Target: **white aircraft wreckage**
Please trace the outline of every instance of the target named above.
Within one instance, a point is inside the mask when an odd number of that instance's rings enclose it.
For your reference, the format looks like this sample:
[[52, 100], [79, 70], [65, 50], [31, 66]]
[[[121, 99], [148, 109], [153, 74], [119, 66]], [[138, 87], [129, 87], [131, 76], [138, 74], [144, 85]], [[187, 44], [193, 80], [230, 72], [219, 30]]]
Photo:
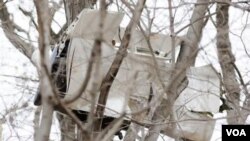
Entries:
[[[164, 95], [163, 98], [167, 98], [158, 80], [156, 72], [158, 72], [163, 84], [167, 85], [170, 83], [171, 59], [171, 37], [163, 34], [152, 34], [149, 38], [153, 52], [150, 51], [144, 35], [141, 31], [134, 29], [131, 35], [131, 40], [127, 49], [128, 54], [124, 59], [116, 77], [110, 89], [104, 114], [104, 123], [107, 122], [107, 124], [125, 112], [128, 116], [123, 120], [130, 124], [130, 114], [135, 112], [133, 106], [129, 101], [134, 100], [141, 102], [148, 101], [153, 89], [153, 95]], [[188, 69], [187, 74], [188, 83], [175, 102], [173, 107], [174, 117], [178, 125], [174, 132], [187, 139], [209, 141], [214, 129], [215, 121], [210, 115], [205, 113], [218, 113], [220, 105], [220, 81], [218, 75], [210, 65], [199, 67], [192, 67]], [[63, 99], [68, 99], [78, 93], [82, 86], [88, 66], [91, 51], [94, 45], [94, 41], [97, 37], [99, 33], [99, 11], [87, 9], [82, 11], [77, 18], [66, 31], [66, 35], [67, 41], [61, 43], [58, 47], [53, 50], [52, 61], [53, 59], [52, 73], [58, 74], [55, 76], [58, 89], [61, 91]], [[119, 27], [120, 23], [123, 18], [123, 14], [115, 12], [108, 12], [104, 21], [103, 32], [104, 41], [102, 42], [101, 51], [102, 49], [100, 68], [100, 82], [107, 73], [113, 61], [118, 49], [117, 44], [119, 44], [124, 33], [124, 29]], [[92, 73], [86, 89], [77, 100], [68, 105], [73, 111], [82, 121], [86, 121], [88, 112], [91, 108], [91, 91], [93, 90], [94, 74]], [[36, 96], [35, 105], [39, 105], [40, 101], [39, 96]], [[176, 50], [180, 45], [180, 40], [176, 38]], [[157, 69], [153, 59], [152, 54], [155, 56], [158, 67]], [[96, 103], [98, 99], [99, 93], [96, 94]], [[123, 129], [128, 129], [125, 124]], [[142, 109], [146, 107], [147, 103], [145, 105]], [[142, 118], [141, 122], [145, 121]]]

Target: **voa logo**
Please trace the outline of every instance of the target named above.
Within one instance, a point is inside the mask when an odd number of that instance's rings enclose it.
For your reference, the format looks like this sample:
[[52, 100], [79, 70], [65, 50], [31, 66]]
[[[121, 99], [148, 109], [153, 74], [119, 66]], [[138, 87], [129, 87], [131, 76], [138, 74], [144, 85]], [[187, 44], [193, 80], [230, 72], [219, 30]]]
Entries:
[[230, 135], [235, 136], [246, 136], [246, 133], [244, 129], [226, 129], [226, 132], [228, 136], [232, 136]]

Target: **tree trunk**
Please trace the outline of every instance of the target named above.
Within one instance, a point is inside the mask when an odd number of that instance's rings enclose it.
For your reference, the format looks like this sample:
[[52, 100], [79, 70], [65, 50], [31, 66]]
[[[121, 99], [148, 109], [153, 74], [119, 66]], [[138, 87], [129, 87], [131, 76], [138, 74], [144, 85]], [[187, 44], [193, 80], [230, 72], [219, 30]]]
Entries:
[[[217, 8], [216, 10], [217, 14], [216, 18], [217, 24], [217, 53], [222, 71], [224, 86], [227, 94], [226, 95], [227, 99], [230, 101], [229, 104], [233, 109], [228, 111], [228, 117], [227, 119], [229, 124], [232, 124], [243, 123], [242, 118], [240, 114], [240, 108], [239, 104], [240, 100], [240, 91], [239, 84], [237, 81], [234, 67], [235, 63], [235, 58], [233, 54], [232, 55], [231, 45], [229, 37], [229, 24], [228, 26], [229, 18], [229, 14], [228, 12], [229, 8], [229, 4], [227, 4], [217, 3]], [[231, 0], [223, 0], [226, 2], [231, 2]]]
[[50, 79], [50, 69], [51, 71], [50, 64], [50, 54], [49, 56], [50, 46], [49, 44], [50, 40], [50, 24], [48, 18], [49, 14], [48, 1], [46, 0], [42, 1], [38, 0], [34, 0], [34, 1], [36, 8], [38, 20], [39, 43], [39, 47], [41, 60], [40, 59], [41, 69], [41, 73], [40, 77], [41, 85], [42, 107], [42, 113], [41, 122], [39, 128], [36, 132], [38, 132], [39, 133], [36, 139], [36, 141], [42, 141], [49, 140], [49, 137], [52, 123], [54, 107], [54, 103], [53, 99], [54, 95], [53, 90], [53, 86]]

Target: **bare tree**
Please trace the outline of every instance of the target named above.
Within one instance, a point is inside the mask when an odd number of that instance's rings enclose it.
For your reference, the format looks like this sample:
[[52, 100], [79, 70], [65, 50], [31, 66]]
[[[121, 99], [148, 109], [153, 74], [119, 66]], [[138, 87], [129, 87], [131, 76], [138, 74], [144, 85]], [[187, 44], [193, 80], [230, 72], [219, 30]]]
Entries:
[[[81, 141], [104, 140], [112, 140], [115, 134], [121, 136], [120, 128], [126, 120], [128, 128], [124, 140], [136, 140], [137, 138], [148, 141], [156, 141], [161, 134], [180, 140], [192, 140], [194, 139], [179, 130], [179, 121], [176, 122], [174, 105], [182, 92], [188, 85], [189, 79], [187, 75], [190, 68], [195, 67], [195, 62], [199, 53], [201, 40], [204, 34], [203, 30], [210, 18], [217, 30], [216, 41], [218, 58], [222, 72], [222, 90], [226, 94], [221, 97], [223, 104], [226, 104], [234, 110], [229, 110], [227, 116], [229, 124], [244, 123], [248, 116], [249, 96], [246, 84], [240, 72], [235, 63], [236, 59], [232, 52], [232, 46], [229, 37], [229, 6], [248, 11], [242, 4], [249, 5], [249, 2], [231, 2], [231, 0], [224, 0], [220, 1], [212, 0], [197, 0], [196, 2], [182, 1], [180, 5], [176, 5], [175, 1], [169, 0], [167, 6], [159, 7], [152, 7], [147, 4], [146, 0], [130, 1], [123, 0], [119, 1], [110, 1], [100, 0], [98, 6], [96, 0], [60, 0], [59, 2], [34, 0], [36, 12], [28, 11], [21, 7], [19, 9], [23, 14], [29, 17], [31, 22], [38, 33], [38, 42], [40, 59], [38, 63], [33, 59], [34, 55], [37, 50], [36, 45], [29, 40], [24, 40], [17, 32], [22, 32], [29, 38], [30, 33], [14, 22], [8, 10], [6, 5], [9, 1], [0, 0], [0, 13], [1, 27], [9, 41], [37, 67], [39, 72], [40, 85], [42, 105], [41, 120], [39, 124], [39, 108], [36, 112], [35, 131], [34, 139], [38, 141], [49, 140], [51, 129], [53, 114], [56, 110], [60, 111], [57, 115], [60, 124], [61, 136], [61, 140], [70, 141], [77, 140]], [[91, 49], [87, 70], [80, 92], [72, 98], [62, 98], [58, 96], [62, 93], [66, 93], [66, 89], [60, 92], [57, 82], [59, 79], [54, 76], [49, 53], [53, 45], [57, 43], [64, 46], [68, 40], [75, 40], [66, 35], [66, 29], [72, 26], [72, 22], [77, 21], [77, 16], [84, 8], [91, 9], [99, 9], [100, 19], [98, 36], [93, 41], [93, 45]], [[133, 90], [133, 85], [138, 77], [138, 70], [133, 73], [134, 78], [129, 85], [129, 87], [125, 86], [128, 90], [128, 104], [132, 113], [120, 113], [120, 117], [116, 117], [106, 126], [103, 125], [103, 121], [107, 107], [107, 101], [112, 89], [119, 78], [118, 74], [122, 67], [124, 62], [131, 58], [130, 53], [134, 48], [137, 52], [140, 49], [152, 59], [145, 64], [150, 67], [151, 74], [147, 77], [151, 82], [149, 86], [149, 96], [147, 99], [136, 100], [131, 98], [130, 94]], [[102, 30], [109, 5], [116, 5], [117, 9], [125, 12], [130, 19], [128, 24], [124, 31], [119, 28], [119, 43], [111, 64], [104, 76], [101, 75], [102, 59], [102, 49], [106, 43], [104, 39], [105, 35]], [[157, 57], [163, 57], [167, 58], [167, 53], [161, 56], [161, 50], [155, 50], [152, 38], [158, 38], [161, 33], [161, 29], [157, 26], [157, 33], [151, 28], [157, 24], [153, 22], [157, 16], [148, 11], [153, 11], [157, 9], [163, 9], [169, 14], [169, 24], [166, 23], [170, 31], [171, 61], [170, 69], [164, 66], [165, 76], [161, 71], [163, 66]], [[92, 111], [83, 111], [88, 113], [86, 123], [81, 122], [68, 106], [79, 99], [84, 91], [85, 92], [88, 85], [92, 85]], [[192, 7], [192, 12], [189, 23], [181, 29], [177, 30], [178, 24], [175, 16], [177, 9], [183, 6]], [[55, 33], [52, 29], [52, 24], [55, 13], [64, 5], [66, 23], [61, 28], [59, 32]], [[148, 48], [138, 49], [133, 45], [133, 41], [137, 32], [145, 40], [145, 44]], [[240, 100], [241, 90], [247, 96], [243, 107], [240, 106]], [[190, 108], [188, 112], [196, 114], [212, 114], [207, 111], [195, 111]], [[210, 12], [210, 5], [218, 4], [215, 13]], [[138, 136], [139, 132], [144, 132], [145, 127], [149, 130], [146, 135]], [[175, 49], [178, 44], [178, 40], [181, 40], [179, 53]], [[60, 60], [62, 67], [65, 71], [67, 63]], [[187, 28], [185, 36], [179, 36], [177, 35]], [[116, 41], [112, 40], [111, 43], [115, 49]], [[216, 24], [214, 24], [213, 17], [216, 13]], [[168, 82], [164, 81], [164, 76], [168, 77]], [[140, 62], [134, 58], [133, 62]], [[37, 17], [37, 21], [33, 20]], [[189, 5], [194, 4], [194, 7]]]

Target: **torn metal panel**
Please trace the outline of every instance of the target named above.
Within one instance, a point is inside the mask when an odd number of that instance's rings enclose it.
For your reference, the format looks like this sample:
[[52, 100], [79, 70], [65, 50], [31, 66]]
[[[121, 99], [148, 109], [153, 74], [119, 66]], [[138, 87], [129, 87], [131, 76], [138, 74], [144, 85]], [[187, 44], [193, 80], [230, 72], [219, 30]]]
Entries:
[[188, 70], [187, 75], [189, 83], [186, 89], [183, 91], [175, 102], [173, 109], [174, 113], [174, 119], [177, 123], [176, 131], [183, 134], [180, 136], [193, 140], [198, 140], [209, 141], [212, 135], [215, 125], [215, 121], [212, 117], [214, 113], [218, 113], [220, 105], [220, 80], [218, 74], [214, 70], [210, 64], [206, 66], [198, 67], [192, 67]]
[[[158, 72], [163, 84], [168, 85], [170, 76], [170, 68], [171, 64], [167, 63], [169, 60], [169, 55], [171, 51], [171, 37], [163, 34], [152, 34], [149, 38], [153, 51], [154, 52], [150, 52], [148, 44], [142, 32], [135, 29], [132, 32], [128, 50], [128, 54], [124, 59], [116, 77], [111, 87], [104, 114], [111, 117], [117, 117], [124, 111], [130, 113], [133, 105], [128, 103], [128, 99], [132, 99], [138, 101], [147, 101], [152, 90], [149, 88], [152, 88], [154, 95], [164, 94], [164, 90], [160, 85], [156, 75]], [[178, 128], [175, 130], [179, 133], [183, 133], [182, 137], [185, 137], [194, 140], [208, 140], [211, 136], [215, 122], [209, 117], [209, 113], [217, 113], [220, 105], [219, 92], [220, 83], [219, 78], [210, 65], [206, 66], [200, 67], [192, 67], [187, 71], [188, 85], [181, 93], [175, 103], [173, 108], [174, 114], [174, 118], [178, 123]], [[78, 21], [74, 22], [72, 26], [67, 31], [71, 39], [67, 60], [67, 93], [65, 98], [70, 97], [78, 92], [84, 80], [95, 38], [97, 37], [98, 33], [99, 17], [98, 19], [99, 11], [93, 10], [83, 10], [79, 16]], [[102, 44], [102, 55], [100, 71], [102, 77], [99, 82], [105, 77], [118, 50], [114, 45], [119, 44], [125, 30], [121, 28], [117, 33], [118, 27], [122, 19], [123, 15], [119, 13], [108, 12], [104, 26], [104, 41]], [[86, 89], [78, 100], [70, 104], [69, 107], [75, 110], [80, 110], [88, 112], [90, 110], [91, 98], [90, 93], [94, 76], [91, 78]], [[159, 67], [157, 72], [153, 59], [152, 53], [154, 53]], [[177, 37], [174, 45], [179, 46], [181, 41]], [[97, 97], [96, 102], [99, 94], [98, 92]], [[113, 39], [115, 43], [112, 42]]]
[[[178, 123], [178, 128], [175, 130], [181, 132], [183, 137], [200, 140], [206, 140], [211, 136], [215, 122], [210, 116], [209, 118], [209, 113], [216, 113], [218, 112], [220, 104], [219, 91], [220, 82], [217, 74], [209, 64], [208, 66], [198, 67], [191, 67], [187, 72], [188, 84], [177, 99], [173, 108], [174, 114], [174, 118]], [[105, 116], [118, 117], [124, 110], [129, 114], [134, 105], [128, 104], [127, 98], [139, 101], [147, 101], [150, 94], [150, 88], [153, 87], [154, 94], [159, 95], [164, 93], [164, 91], [160, 86], [156, 76], [155, 65], [152, 57], [139, 54], [130, 50], [128, 54], [125, 58], [111, 87], [105, 111]], [[69, 97], [75, 94], [80, 89], [81, 85], [84, 80], [90, 56], [94, 41], [80, 38], [72, 38], [68, 54], [67, 68], [68, 90], [65, 98]], [[109, 69], [117, 51], [115, 47], [105, 43], [102, 43], [102, 57], [100, 71], [103, 79]], [[89, 111], [91, 102], [90, 91], [92, 88], [93, 77], [92, 76], [86, 90], [78, 100], [69, 105], [72, 109], [76, 110]], [[167, 63], [167, 59], [160, 58], [156, 58], [161, 79], [166, 86], [169, 82], [170, 74], [170, 68], [171, 64]], [[200, 114], [202, 113], [208, 113], [208, 114]]]
[[[163, 34], [159, 33], [150, 33], [150, 35], [146, 34], [148, 33], [143, 34], [143, 32], [137, 29], [133, 29], [131, 33], [131, 38], [128, 49], [129, 48], [132, 50], [136, 51], [140, 50], [148, 53], [149, 55], [150, 53], [150, 51], [149, 46], [147, 41], [147, 37], [149, 39], [151, 46], [154, 52], [159, 52], [155, 55], [164, 57], [168, 55], [171, 51], [172, 50], [171, 45], [172, 40], [170, 36], [168, 35]], [[115, 42], [118, 44], [120, 44], [122, 38], [125, 32], [125, 28], [119, 28], [114, 38]], [[175, 47], [177, 47], [179, 46], [181, 42], [180, 38], [175, 37]]]
[[[100, 11], [98, 10], [89, 9], [85, 9], [81, 11], [81, 12], [77, 17], [72, 23], [66, 31], [66, 32], [69, 36], [69, 38], [78, 38], [91, 39], [93, 40], [97, 38], [100, 32]], [[119, 12], [117, 12], [107, 11], [106, 16], [103, 22], [103, 26], [102, 30], [103, 34], [103, 40], [111, 43], [111, 42], [114, 37], [122, 19], [123, 19], [124, 14]]]
[[175, 131], [178, 135], [180, 137], [195, 141], [210, 141], [211, 138], [213, 133], [216, 121], [216, 120], [209, 116], [202, 114], [194, 113], [184, 108], [181, 108], [176, 111], [175, 119], [176, 125]]
[[208, 66], [196, 67], [192, 67], [187, 71], [187, 75], [189, 83], [187, 88], [182, 92], [176, 101], [176, 105], [184, 106], [190, 110], [197, 111], [208, 111], [214, 113], [215, 113], [219, 112], [220, 100], [220, 80], [217, 73], [214, 70], [211, 65], [206, 65]]
[[[154, 63], [152, 57], [140, 55], [130, 52], [124, 60], [112, 85], [107, 102], [106, 115], [113, 116], [121, 113], [125, 103], [126, 107], [127, 105], [126, 98], [143, 99], [147, 99], [150, 93], [150, 82], [157, 83], [156, 78], [156, 73]], [[91, 52], [93, 45], [94, 40], [88, 40], [77, 38], [73, 38], [71, 42], [69, 50], [67, 69], [68, 89], [67, 93], [66, 98], [71, 96], [75, 94], [80, 88], [83, 81], [84, 81]], [[102, 48], [101, 72], [101, 76], [104, 78], [109, 69], [117, 51], [117, 49], [104, 43], [101, 48]], [[91, 83], [94, 81], [92, 76], [86, 91], [82, 95], [82, 97], [75, 102], [70, 105], [71, 108], [79, 110], [89, 110], [89, 106], [91, 101], [90, 97]], [[170, 72], [170, 65], [168, 65], [164, 59], [157, 60], [159, 67], [160, 74], [163, 79], [162, 79], [166, 85], [169, 79], [168, 79]], [[108, 113], [108, 108], [115, 110], [117, 113], [113, 112], [110, 109]], [[157, 87], [155, 90], [161, 89]], [[128, 106], [127, 108], [129, 112], [130, 111]], [[153, 86], [158, 86], [156, 84]]]

